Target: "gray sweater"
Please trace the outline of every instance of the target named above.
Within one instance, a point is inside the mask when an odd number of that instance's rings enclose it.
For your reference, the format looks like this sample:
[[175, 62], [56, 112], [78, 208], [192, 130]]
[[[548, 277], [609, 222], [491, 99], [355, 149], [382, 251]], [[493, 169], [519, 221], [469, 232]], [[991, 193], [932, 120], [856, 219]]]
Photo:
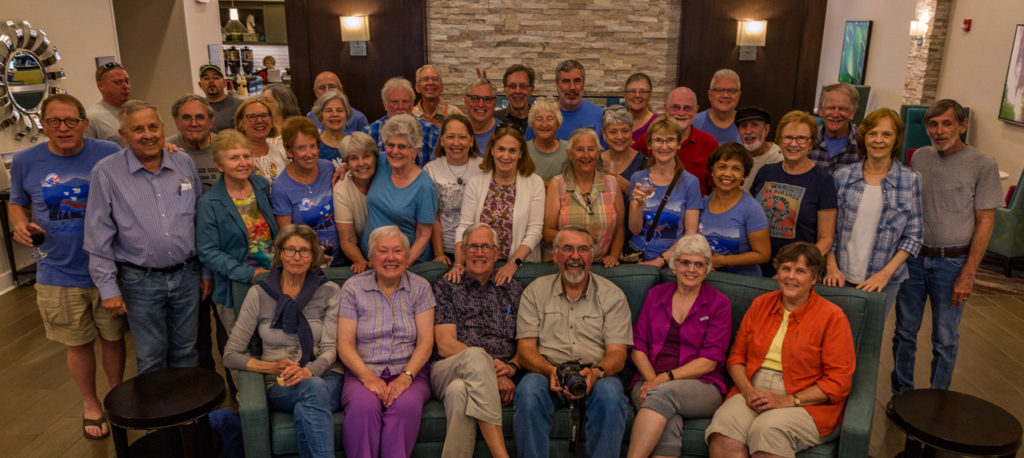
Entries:
[[[289, 348], [299, 347], [298, 335], [288, 335], [282, 330], [269, 327], [277, 304], [260, 286], [254, 286], [249, 289], [243, 302], [236, 321], [224, 350], [223, 363], [226, 368], [244, 370], [250, 357], [245, 351], [254, 331], [258, 331], [262, 341], [262, 360], [273, 362], [285, 359]], [[337, 284], [329, 281], [318, 288], [302, 311], [310, 326], [314, 343], [314, 353], [306, 367], [316, 376], [320, 376], [327, 370], [341, 372], [342, 367], [337, 357], [336, 335], [337, 331], [337, 313], [341, 289]], [[268, 385], [276, 383], [275, 376], [266, 375], [265, 379]]]

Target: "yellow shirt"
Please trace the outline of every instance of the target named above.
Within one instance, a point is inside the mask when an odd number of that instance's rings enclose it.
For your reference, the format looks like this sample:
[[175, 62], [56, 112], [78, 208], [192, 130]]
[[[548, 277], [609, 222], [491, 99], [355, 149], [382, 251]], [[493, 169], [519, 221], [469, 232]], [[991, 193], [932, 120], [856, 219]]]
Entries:
[[782, 347], [784, 339], [788, 326], [788, 320], [791, 312], [787, 311], [783, 309], [783, 317], [780, 325], [769, 347], [763, 363], [761, 367], [764, 368], [779, 371], [783, 371], [782, 358]]

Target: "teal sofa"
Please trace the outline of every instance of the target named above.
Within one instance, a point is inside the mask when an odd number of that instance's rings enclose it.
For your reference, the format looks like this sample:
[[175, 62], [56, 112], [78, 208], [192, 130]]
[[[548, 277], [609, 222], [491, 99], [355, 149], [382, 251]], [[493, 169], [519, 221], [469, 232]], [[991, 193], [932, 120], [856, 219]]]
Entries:
[[[856, 347], [857, 366], [838, 440], [817, 446], [799, 453], [798, 457], [868, 456], [879, 356], [884, 319], [884, 296], [877, 293], [866, 293], [850, 288], [818, 287], [815, 291], [842, 307], [850, 322]], [[296, 456], [296, 441], [291, 414], [268, 410], [262, 374], [241, 371], [240, 380], [240, 408], [246, 456], [252, 458]], [[656, 284], [674, 280], [674, 275], [667, 269], [658, 270], [650, 266], [624, 265], [609, 269], [594, 265], [593, 272], [606, 277], [623, 289], [635, 321], [648, 290]], [[762, 294], [777, 289], [777, 283], [771, 279], [712, 272], [707, 279], [710, 284], [728, 296], [732, 304], [734, 334], [753, 299]], [[445, 433], [445, 418], [442, 403], [432, 399], [424, 407], [419, 435], [413, 457], [440, 457]], [[569, 454], [567, 445], [568, 409], [561, 409], [555, 413], [551, 435], [551, 456], [584, 456], [584, 436], [575, 454]], [[691, 419], [684, 423], [684, 456], [708, 456], [703, 434], [711, 419]], [[517, 279], [526, 285], [537, 277], [557, 272], [553, 264], [525, 264], [516, 274]], [[438, 263], [422, 263], [409, 269], [432, 282], [437, 280], [448, 268]], [[515, 453], [512, 426], [512, 408], [504, 408], [503, 428], [510, 453]], [[340, 284], [353, 275], [348, 268], [326, 269], [327, 277]], [[337, 412], [334, 416], [337, 456], [343, 456], [341, 437], [342, 415]], [[238, 307], [250, 285], [235, 282], [233, 294]], [[630, 408], [622, 450], [624, 456], [634, 413]], [[476, 456], [489, 457], [486, 446], [478, 436]], [[626, 382], [633, 372], [628, 367], [621, 375]]]

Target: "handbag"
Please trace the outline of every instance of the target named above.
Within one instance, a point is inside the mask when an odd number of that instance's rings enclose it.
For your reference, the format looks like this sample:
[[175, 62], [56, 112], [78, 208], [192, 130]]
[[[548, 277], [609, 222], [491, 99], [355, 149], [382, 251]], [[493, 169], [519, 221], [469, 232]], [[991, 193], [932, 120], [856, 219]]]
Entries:
[[[653, 228], [655, 228], [666, 205], [681, 175], [682, 169], [678, 169], [668, 188], [663, 196], [645, 236], [644, 244], [649, 243], [653, 236]], [[628, 243], [623, 249], [619, 259], [621, 263], [637, 263], [643, 260], [643, 251], [635, 249]]]

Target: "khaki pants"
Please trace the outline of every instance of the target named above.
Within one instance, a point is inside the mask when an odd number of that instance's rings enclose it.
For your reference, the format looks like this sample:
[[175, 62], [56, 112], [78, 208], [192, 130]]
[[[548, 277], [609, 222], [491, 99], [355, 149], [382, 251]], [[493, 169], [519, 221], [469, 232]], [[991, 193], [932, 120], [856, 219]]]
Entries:
[[477, 428], [477, 420], [500, 426], [502, 422], [501, 411], [502, 407], [492, 357], [480, 347], [470, 347], [455, 355], [431, 364], [430, 381], [433, 393], [444, 404], [447, 423], [447, 428], [442, 457], [472, 457], [474, 448]]

